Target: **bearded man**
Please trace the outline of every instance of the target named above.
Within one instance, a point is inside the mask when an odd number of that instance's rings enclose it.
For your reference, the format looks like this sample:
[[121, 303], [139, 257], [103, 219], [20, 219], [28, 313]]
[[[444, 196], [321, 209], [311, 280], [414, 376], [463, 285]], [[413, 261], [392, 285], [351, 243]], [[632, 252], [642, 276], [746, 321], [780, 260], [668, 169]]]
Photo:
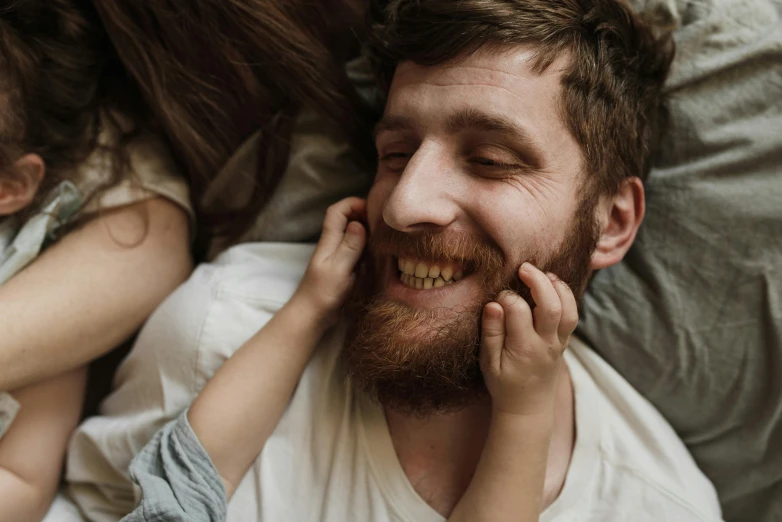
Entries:
[[[493, 405], [479, 364], [481, 314], [487, 304], [513, 291], [534, 309], [539, 299], [519, 275], [520, 266], [531, 265], [566, 283], [578, 299], [583, 294], [592, 272], [618, 262], [630, 248], [645, 211], [643, 181], [659, 127], [662, 86], [673, 54], [668, 40], [659, 39], [622, 4], [612, 0], [396, 0], [373, 10], [371, 50], [387, 87], [387, 105], [375, 133], [379, 167], [365, 207], [370, 242], [346, 308], [345, 320], [326, 335], [291, 389], [293, 394], [247, 475], [236, 486], [222, 483], [210, 457], [214, 441], [205, 441], [182, 412], [214, 371], [292, 295], [313, 249], [300, 245], [258, 244], [238, 246], [199, 270], [152, 318], [118, 377], [118, 388], [103, 408], [104, 417], [88, 421], [73, 439], [76, 456], [91, 447], [101, 473], [71, 473], [72, 492], [91, 520], [113, 520], [142, 501], [130, 520], [442, 521], [450, 517], [474, 479], [489, 433]], [[572, 339], [556, 382], [552, 426], [539, 519], [549, 521], [712, 521], [721, 519], [716, 494], [665, 420], [597, 355], [577, 339]], [[132, 473], [144, 494], [132, 496], [125, 467], [163, 422], [177, 417], [154, 438], [133, 463]], [[230, 439], [231, 425], [221, 423], [215, 433]], [[509, 450], [524, 448], [526, 440], [509, 440]]]

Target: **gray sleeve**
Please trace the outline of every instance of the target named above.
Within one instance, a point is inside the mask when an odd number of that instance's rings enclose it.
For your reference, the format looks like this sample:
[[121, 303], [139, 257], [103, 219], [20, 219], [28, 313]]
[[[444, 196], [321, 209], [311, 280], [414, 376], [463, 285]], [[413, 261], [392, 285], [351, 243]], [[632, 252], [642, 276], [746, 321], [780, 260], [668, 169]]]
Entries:
[[186, 411], [176, 420], [163, 427], [130, 464], [131, 479], [141, 488], [141, 500], [134, 511], [122, 519], [122, 522], [220, 522], [226, 520], [227, 501], [225, 491], [219, 474], [188, 422]]

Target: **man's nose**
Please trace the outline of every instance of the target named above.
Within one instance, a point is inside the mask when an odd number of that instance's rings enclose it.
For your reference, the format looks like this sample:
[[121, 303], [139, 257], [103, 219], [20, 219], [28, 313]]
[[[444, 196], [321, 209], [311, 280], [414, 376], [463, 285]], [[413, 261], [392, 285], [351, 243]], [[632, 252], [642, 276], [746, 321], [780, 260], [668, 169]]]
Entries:
[[456, 189], [453, 166], [444, 153], [437, 146], [426, 147], [422, 146], [416, 152], [406, 166], [398, 182], [392, 191], [383, 208], [383, 218], [390, 227], [403, 232], [413, 232], [431, 227], [446, 227], [454, 221], [458, 214], [458, 206], [454, 197]]

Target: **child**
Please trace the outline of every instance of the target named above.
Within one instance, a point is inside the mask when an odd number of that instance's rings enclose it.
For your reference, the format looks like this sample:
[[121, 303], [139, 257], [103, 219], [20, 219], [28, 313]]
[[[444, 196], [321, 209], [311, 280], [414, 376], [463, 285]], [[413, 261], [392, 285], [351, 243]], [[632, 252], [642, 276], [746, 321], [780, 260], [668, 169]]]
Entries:
[[[154, 513], [162, 520], [224, 520], [225, 498], [230, 498], [274, 431], [309, 360], [325, 331], [333, 325], [352, 285], [354, 268], [363, 252], [366, 233], [359, 221], [364, 219], [365, 201], [351, 197], [332, 206], [325, 217], [322, 235], [297, 291], [269, 322], [228, 359], [219, 371], [209, 380], [186, 414], [189, 425], [220, 476], [197, 481], [199, 488], [188, 487], [174, 475], [150, 476], [144, 468], [144, 458], [137, 459], [130, 471], [142, 486], [142, 503], [124, 522], [147, 521], [146, 514]], [[505, 291], [495, 301], [485, 306], [482, 325], [481, 367], [493, 402], [493, 418], [484, 454], [469, 488], [449, 520], [505, 520], [510, 513], [516, 522], [537, 521], [540, 513], [549, 444], [553, 428], [555, 384], [565, 347], [577, 321], [576, 300], [566, 285], [553, 276], [544, 277], [533, 267], [534, 277], [520, 270], [521, 280], [531, 288], [533, 296], [558, 299], [563, 313], [553, 336], [538, 333], [539, 327], [524, 299]], [[198, 463], [203, 457], [193, 445], [179, 440], [176, 462]], [[507, 441], [524, 441], [525, 452]], [[189, 471], [211, 469], [211, 465], [195, 465]], [[174, 490], [173, 495], [161, 492], [165, 486]]]
[[109, 51], [110, 47], [97, 18], [86, 3], [73, 0], [22, 0], [0, 9], [0, 318], [0, 522], [36, 521], [42, 519], [56, 491], [67, 441], [80, 416], [87, 362], [102, 355], [130, 336], [170, 291], [186, 278], [192, 266], [189, 251], [188, 194], [186, 185], [174, 175], [171, 161], [159, 143], [127, 114], [143, 114]]

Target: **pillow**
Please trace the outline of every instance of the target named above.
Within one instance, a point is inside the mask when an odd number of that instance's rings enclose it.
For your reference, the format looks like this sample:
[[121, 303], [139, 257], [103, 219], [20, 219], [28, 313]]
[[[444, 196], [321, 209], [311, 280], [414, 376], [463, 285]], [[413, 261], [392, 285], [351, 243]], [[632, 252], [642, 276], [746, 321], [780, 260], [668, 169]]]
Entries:
[[621, 264], [597, 273], [586, 295], [579, 332], [588, 342], [660, 410], [678, 432], [719, 492], [726, 521], [782, 521], [782, 24], [782, 0], [630, 0], [635, 10], [667, 15], [676, 22], [677, 56], [666, 88], [670, 97], [670, 125], [647, 185], [647, 214], [635, 245]]
[[[248, 231], [237, 240], [230, 243], [215, 241], [210, 245], [208, 258], [212, 259], [221, 252], [234, 244], [259, 241], [291, 242], [313, 242], [318, 240], [328, 206], [348, 196], [362, 196], [367, 193], [374, 178], [374, 172], [368, 172], [351, 148], [347, 138], [334, 124], [327, 121], [315, 108], [304, 107], [297, 118], [292, 133], [288, 166], [270, 201], [262, 210]], [[255, 177], [259, 146], [259, 132], [252, 136], [235, 152], [209, 187], [204, 200], [209, 207], [223, 211], [242, 206], [251, 192]], [[379, 103], [368, 61], [362, 57], [346, 63], [347, 75], [356, 91], [370, 104], [376, 107]]]

